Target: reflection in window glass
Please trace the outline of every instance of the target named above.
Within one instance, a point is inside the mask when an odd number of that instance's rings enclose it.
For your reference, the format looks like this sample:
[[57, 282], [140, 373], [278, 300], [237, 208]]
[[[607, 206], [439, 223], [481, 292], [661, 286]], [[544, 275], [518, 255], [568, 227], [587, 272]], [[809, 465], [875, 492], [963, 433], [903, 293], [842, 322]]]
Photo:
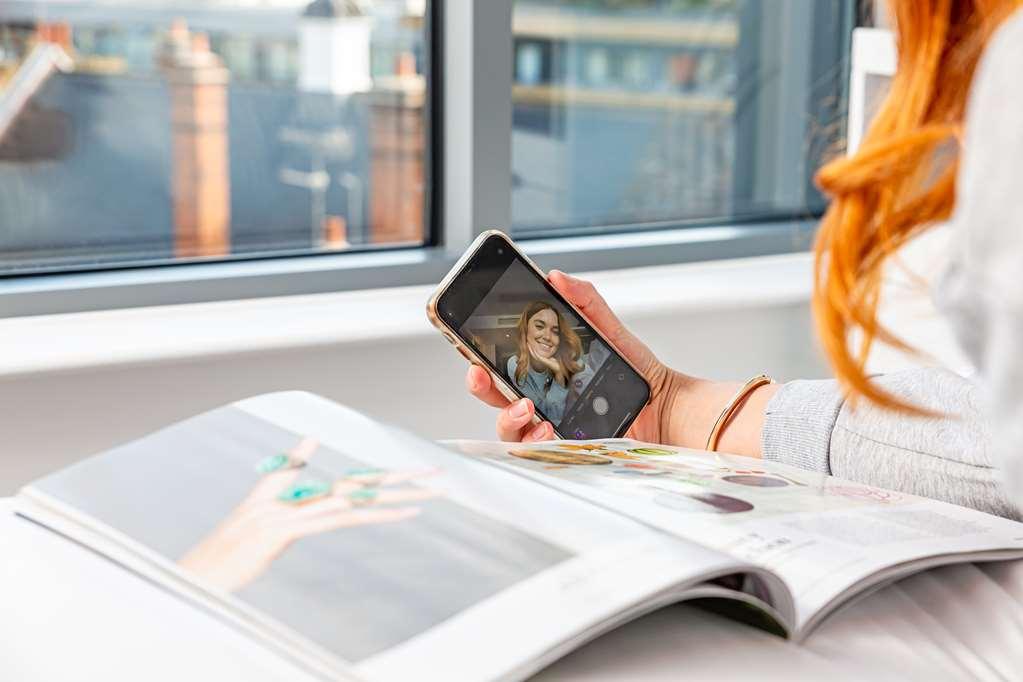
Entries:
[[0, 4], [0, 274], [206, 258], [327, 251], [373, 245], [422, 243], [425, 237], [424, 208], [425, 3], [404, 0], [207, 0], [199, 2], [6, 0]]
[[823, 152], [833, 143], [844, 112], [845, 57], [851, 28], [853, 0], [516, 0], [514, 10], [513, 130], [512, 134], [513, 230], [520, 235], [625, 229], [629, 227], [790, 217], [818, 213], [824, 204], [809, 180]]

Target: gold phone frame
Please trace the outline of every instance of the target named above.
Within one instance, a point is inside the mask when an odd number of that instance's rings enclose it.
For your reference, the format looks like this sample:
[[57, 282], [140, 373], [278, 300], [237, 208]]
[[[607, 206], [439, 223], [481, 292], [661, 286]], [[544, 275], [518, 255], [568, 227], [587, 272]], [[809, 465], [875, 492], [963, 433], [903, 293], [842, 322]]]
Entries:
[[[486, 241], [495, 236], [501, 238], [512, 251], [541, 279], [546, 282], [548, 276], [503, 232], [494, 228], [481, 232], [442, 280], [427, 302], [426, 309], [428, 319], [467, 361], [483, 368], [489, 374], [494, 385], [502, 395], [511, 402], [525, 397], [520, 392], [507, 382], [501, 374], [490, 367], [487, 361], [479, 351], [461, 340], [458, 333], [443, 320], [437, 309], [439, 300], [448, 290], [467, 263], [471, 260]], [[652, 391], [645, 377], [617, 347], [605, 337], [585, 314], [559, 294], [557, 299], [587, 323], [600, 340], [616, 353], [647, 385], [649, 400], [632, 415], [626, 431], [629, 429], [649, 402]], [[538, 424], [542, 421], [535, 412], [531, 423]], [[566, 439], [564, 435], [558, 432], [552, 423], [556, 437]], [[611, 437], [620, 437], [624, 434], [616, 433]]]

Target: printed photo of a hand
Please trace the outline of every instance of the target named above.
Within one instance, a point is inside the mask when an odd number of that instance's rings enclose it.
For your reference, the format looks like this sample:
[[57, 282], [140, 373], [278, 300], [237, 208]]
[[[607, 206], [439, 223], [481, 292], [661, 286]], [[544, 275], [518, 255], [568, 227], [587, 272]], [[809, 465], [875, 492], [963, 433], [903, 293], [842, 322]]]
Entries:
[[318, 441], [306, 437], [288, 452], [289, 467], [265, 474], [240, 504], [209, 534], [179, 560], [179, 565], [211, 585], [231, 592], [239, 590], [257, 578], [294, 542], [306, 537], [339, 529], [400, 522], [417, 516], [421, 510], [409, 504], [438, 497], [439, 492], [421, 488], [397, 486], [437, 473], [437, 470], [405, 471], [359, 470], [334, 481], [326, 493], [304, 501], [283, 501], [280, 497], [308, 473], [304, 466], [318, 447]]

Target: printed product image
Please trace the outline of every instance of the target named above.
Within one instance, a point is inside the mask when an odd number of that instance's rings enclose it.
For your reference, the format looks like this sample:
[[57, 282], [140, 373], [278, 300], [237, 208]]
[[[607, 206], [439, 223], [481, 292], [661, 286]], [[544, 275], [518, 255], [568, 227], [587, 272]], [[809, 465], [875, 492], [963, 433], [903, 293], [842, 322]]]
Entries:
[[601, 465], [610, 464], [614, 461], [606, 457], [582, 453], [560, 452], [550, 450], [533, 449], [529, 450], [513, 450], [508, 452], [513, 456], [524, 459], [552, 464], [591, 465]]
[[783, 479], [771, 476], [734, 474], [722, 477], [722, 480], [732, 483], [746, 486], [766, 488], [775, 487], [785, 487], [791, 484]]
[[655, 456], [667, 456], [680, 454], [676, 451], [663, 448], [644, 447], [630, 449], [629, 452], [638, 455]]
[[660, 491], [653, 499], [656, 504], [676, 511], [702, 513], [729, 514], [754, 510], [754, 505], [746, 501], [734, 497], [713, 493], [680, 493]]

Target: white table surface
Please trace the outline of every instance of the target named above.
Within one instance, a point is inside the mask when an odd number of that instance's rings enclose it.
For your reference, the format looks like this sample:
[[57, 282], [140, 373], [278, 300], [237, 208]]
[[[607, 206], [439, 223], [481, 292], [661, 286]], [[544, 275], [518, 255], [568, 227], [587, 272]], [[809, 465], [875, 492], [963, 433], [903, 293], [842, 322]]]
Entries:
[[[1023, 561], [980, 566], [964, 565], [935, 570], [902, 581], [859, 601], [831, 618], [801, 646], [683, 605], [664, 609], [611, 632], [543, 671], [540, 680], [828, 680], [1023, 680]], [[86, 549], [13, 515], [7, 499], [0, 504], [0, 679], [24, 682], [76, 680], [189, 680], [304, 681], [309, 676], [221, 622]]]

